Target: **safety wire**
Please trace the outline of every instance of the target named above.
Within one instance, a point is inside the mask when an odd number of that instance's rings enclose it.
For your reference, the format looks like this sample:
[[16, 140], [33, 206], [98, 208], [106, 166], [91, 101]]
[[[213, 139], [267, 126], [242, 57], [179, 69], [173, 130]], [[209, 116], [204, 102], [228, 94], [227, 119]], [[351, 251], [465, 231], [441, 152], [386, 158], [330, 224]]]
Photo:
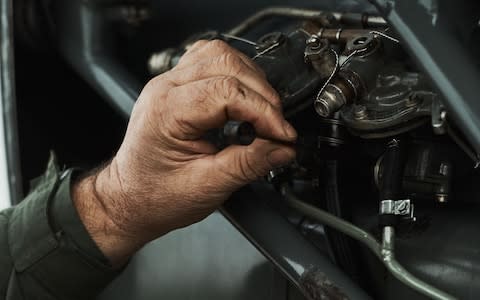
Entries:
[[341, 68], [354, 56], [360, 51], [356, 50], [355, 50], [347, 56], [343, 63], [340, 66], [339, 57], [339, 56], [337, 52], [331, 48], [330, 47], [330, 51], [332, 51], [335, 57], [335, 66], [332, 71], [332, 72], [328, 78], [324, 83], [322, 87], [317, 94], [317, 98], [316, 96], [317, 101], [319, 100], [323, 92], [328, 85]]
[[336, 51], [331, 48], [330, 47], [330, 51], [333, 52], [333, 53], [335, 57], [335, 66], [332, 71], [332, 72], [328, 78], [325, 82], [320, 90], [317, 95], [317, 99], [319, 99], [324, 90], [331, 81], [335, 75], [338, 71], [341, 66], [339, 66], [339, 57]]
[[[387, 39], [392, 41], [396, 43], [400, 43], [401, 42], [397, 39], [391, 36], [386, 34], [386, 33], [379, 31], [370, 31], [371, 34], [380, 36]], [[387, 29], [388, 31], [388, 28]]]
[[252, 59], [252, 60], [256, 60], [257, 58], [261, 57], [265, 54], [278, 47], [280, 44], [279, 42], [275, 42], [264, 50], [255, 55]]
[[225, 38], [234, 40], [242, 42], [255, 47], [257, 46], [257, 43], [254, 42], [244, 38], [229, 34], [225, 33], [222, 33], [221, 36]]
[[[336, 62], [331, 74], [330, 75], [323, 85], [319, 92], [317, 94], [317, 98], [316, 96], [317, 102], [321, 97], [321, 96], [325, 89], [332, 80], [333, 78], [350, 59], [359, 53], [363, 52], [362, 51], [361, 49], [357, 49], [351, 52], [345, 59], [340, 66], [339, 61], [339, 55], [334, 49], [330, 48], [330, 51], [332, 51], [335, 57]], [[392, 41], [396, 43], [400, 43], [399, 39], [394, 38], [387, 34], [379, 31], [370, 31], [371, 34], [383, 37], [384, 38]], [[321, 38], [318, 36], [314, 35], [310, 35], [310, 38]], [[304, 33], [308, 34], [310, 34], [305, 31], [303, 31]], [[323, 27], [322, 30], [323, 32]]]
[[[245, 43], [256, 48], [258, 47], [258, 44], [250, 40], [227, 33], [222, 33], [221, 36], [227, 39], [230, 39]], [[271, 45], [254, 56], [253, 55], [252, 60], [255, 60], [276, 48], [281, 45], [280, 44], [279, 42], [276, 42]]]

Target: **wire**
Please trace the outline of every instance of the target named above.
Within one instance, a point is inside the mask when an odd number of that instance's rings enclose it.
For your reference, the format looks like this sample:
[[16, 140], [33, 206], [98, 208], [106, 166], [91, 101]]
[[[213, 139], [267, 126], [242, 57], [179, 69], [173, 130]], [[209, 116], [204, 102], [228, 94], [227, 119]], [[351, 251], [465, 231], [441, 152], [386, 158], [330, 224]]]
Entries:
[[257, 43], [254, 42], [244, 38], [233, 35], [226, 33], [219, 34], [228, 39], [236, 40], [253, 46], [257, 46]]
[[281, 43], [277, 42], [275, 43], [274, 43], [264, 50], [255, 55], [252, 59], [252, 60], [256, 60], [257, 58], [261, 57], [265, 54], [278, 47], [280, 44]]
[[354, 56], [359, 52], [358, 48], [357, 50], [355, 50], [347, 56], [343, 62], [340, 67], [341, 68]]
[[394, 38], [391, 36], [386, 34], [386, 33], [378, 31], [370, 31], [371, 34], [378, 35], [390, 40], [396, 43], [400, 43], [400, 41], [398, 39]]
[[320, 90], [317, 94], [317, 95], [316, 99], [319, 100], [321, 96], [321, 95], [327, 86], [331, 81], [335, 75], [338, 71], [341, 66], [339, 66], [339, 57], [337, 53], [334, 49], [330, 48], [330, 51], [332, 51], [335, 57], [335, 66], [332, 71], [332, 72], [329, 77], [325, 82]]

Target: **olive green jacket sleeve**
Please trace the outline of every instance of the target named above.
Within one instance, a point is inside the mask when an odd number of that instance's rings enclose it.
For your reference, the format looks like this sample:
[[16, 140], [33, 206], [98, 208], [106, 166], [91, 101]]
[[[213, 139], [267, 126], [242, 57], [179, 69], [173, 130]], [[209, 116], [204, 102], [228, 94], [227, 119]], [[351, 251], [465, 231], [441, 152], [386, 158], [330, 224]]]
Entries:
[[46, 300], [73, 299], [94, 299], [103, 289], [118, 273], [111, 268], [107, 260], [90, 237], [82, 223], [72, 203], [70, 189], [72, 174], [71, 169], [60, 173], [52, 158], [47, 170], [36, 186], [26, 198], [17, 206], [4, 211], [0, 212], [0, 299], [13, 300], [22, 300], [39, 299]]

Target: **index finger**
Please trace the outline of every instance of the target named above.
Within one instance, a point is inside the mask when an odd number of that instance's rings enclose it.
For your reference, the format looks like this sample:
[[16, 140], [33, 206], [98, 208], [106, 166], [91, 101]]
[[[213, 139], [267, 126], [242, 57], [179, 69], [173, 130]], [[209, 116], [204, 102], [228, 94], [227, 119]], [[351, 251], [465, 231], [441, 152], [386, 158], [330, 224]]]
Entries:
[[221, 76], [198, 81], [171, 89], [168, 95], [167, 104], [172, 114], [167, 115], [174, 124], [169, 128], [175, 128], [177, 132], [171, 132], [172, 136], [182, 140], [193, 140], [202, 137], [207, 130], [221, 127], [229, 120], [246, 121], [252, 123], [258, 134], [263, 137], [275, 140], [290, 142], [296, 140], [296, 133], [292, 126], [287, 122], [276, 108], [259, 94], [246, 86], [236, 78]]

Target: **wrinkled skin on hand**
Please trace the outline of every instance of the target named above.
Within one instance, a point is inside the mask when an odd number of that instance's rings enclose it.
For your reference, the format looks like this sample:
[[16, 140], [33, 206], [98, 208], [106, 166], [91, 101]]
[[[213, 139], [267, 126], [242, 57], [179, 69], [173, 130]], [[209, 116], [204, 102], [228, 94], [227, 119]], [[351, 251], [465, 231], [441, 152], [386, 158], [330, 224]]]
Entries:
[[[235, 190], [264, 175], [270, 170], [287, 163], [295, 157], [295, 150], [278, 141], [291, 142], [296, 139], [296, 132], [283, 118], [279, 96], [268, 83], [264, 73], [246, 56], [221, 41], [200, 41], [191, 46], [174, 69], [152, 79], [144, 88], [133, 110], [124, 141], [111, 163], [98, 173], [83, 180], [74, 187], [74, 202], [89, 232], [105, 254], [115, 263], [122, 261], [147, 242], [172, 230], [200, 221], [219, 207]], [[222, 127], [227, 120], [240, 120], [252, 123], [261, 139], [257, 138], [250, 146], [230, 146], [220, 151], [202, 138], [208, 130]]]

